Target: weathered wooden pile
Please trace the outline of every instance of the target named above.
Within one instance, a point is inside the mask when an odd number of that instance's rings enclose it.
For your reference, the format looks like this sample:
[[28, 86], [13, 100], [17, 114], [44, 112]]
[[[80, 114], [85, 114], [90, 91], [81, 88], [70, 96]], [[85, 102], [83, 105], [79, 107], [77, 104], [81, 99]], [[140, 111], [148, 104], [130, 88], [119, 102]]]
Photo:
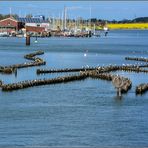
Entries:
[[146, 92], [147, 90], [148, 92], [148, 84], [141, 84], [137, 86], [136, 89], [136, 94], [142, 94]]
[[116, 75], [111, 74], [107, 73], [100, 73], [97, 71], [89, 71], [88, 73], [89, 77], [97, 79], [107, 80], [108, 81], [112, 81], [114, 77], [120, 77], [121, 78], [123, 82], [123, 86], [121, 88], [121, 92], [124, 93], [125, 93], [131, 88], [132, 84], [131, 80], [127, 78]]
[[0, 80], [0, 87], [1, 87], [3, 83], [2, 84], [2, 80]]
[[37, 55], [40, 55], [45, 53], [42, 51], [36, 51], [36, 52], [25, 55], [24, 58], [29, 59], [27, 60], [31, 60], [34, 62], [30, 62], [26, 63], [26, 62], [22, 64], [17, 64], [6, 66], [2, 67], [4, 66], [0, 66], [0, 72], [7, 74], [10, 74], [16, 72], [16, 71], [18, 68], [22, 68], [36, 66], [45, 65], [46, 63], [44, 60], [38, 57], [34, 57]]
[[[142, 94], [146, 92], [147, 90], [148, 92], [148, 84], [141, 84], [137, 86], [136, 89], [136, 94]], [[125, 57], [125, 60], [131, 60], [144, 62], [148, 63], [148, 58], [143, 58], [142, 56], [141, 58], [133, 57], [135, 58], [131, 57]], [[138, 69], [139, 72], [146, 72], [147, 74], [148, 70], [144, 69], [142, 69], [140, 68], [148, 67], [148, 64], [144, 64], [146, 65], [140, 65]]]
[[125, 57], [125, 60], [132, 60], [137, 61], [148, 62], [148, 58], [142, 58], [144, 57], [139, 58], [135, 57]]
[[15, 68], [7, 66], [3, 67], [1, 65], [0, 70], [0, 72], [6, 74], [10, 74], [15, 72], [17, 70]]

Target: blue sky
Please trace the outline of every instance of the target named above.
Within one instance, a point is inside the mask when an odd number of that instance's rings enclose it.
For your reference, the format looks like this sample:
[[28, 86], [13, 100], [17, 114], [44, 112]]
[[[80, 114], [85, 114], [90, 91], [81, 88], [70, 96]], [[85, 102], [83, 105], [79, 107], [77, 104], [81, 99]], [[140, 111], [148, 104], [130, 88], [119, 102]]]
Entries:
[[[9, 12], [10, 6], [12, 13], [18, 14], [23, 17], [25, 15], [30, 13], [34, 15], [38, 15], [43, 14], [47, 17], [47, 16], [58, 17], [62, 15], [62, 13], [64, 6], [69, 7], [68, 12], [68, 17], [74, 18], [78, 17], [89, 18], [91, 14], [91, 18], [92, 17], [103, 19], [113, 20], [114, 19], [118, 20], [127, 19], [132, 19], [136, 17], [147, 16], [148, 16], [148, 1], [27, 1], [0, 1], [0, 13], [4, 14], [8, 14]], [[90, 12], [90, 6], [91, 8], [91, 13]]]

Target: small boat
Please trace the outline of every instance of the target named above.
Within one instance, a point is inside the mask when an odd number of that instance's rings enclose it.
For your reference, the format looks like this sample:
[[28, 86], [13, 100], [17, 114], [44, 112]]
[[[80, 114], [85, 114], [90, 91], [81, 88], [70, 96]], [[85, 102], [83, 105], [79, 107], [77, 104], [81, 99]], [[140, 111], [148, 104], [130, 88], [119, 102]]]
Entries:
[[6, 32], [1, 32], [0, 35], [0, 37], [9, 37], [8, 33]]

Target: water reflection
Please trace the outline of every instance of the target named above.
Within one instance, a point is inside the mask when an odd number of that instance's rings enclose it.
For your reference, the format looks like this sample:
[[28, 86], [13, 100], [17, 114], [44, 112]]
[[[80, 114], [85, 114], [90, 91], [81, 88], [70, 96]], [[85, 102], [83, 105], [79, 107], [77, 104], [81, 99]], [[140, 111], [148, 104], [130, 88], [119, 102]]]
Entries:
[[124, 96], [121, 96], [118, 95], [114, 96], [115, 103], [118, 105], [122, 105], [123, 104]]

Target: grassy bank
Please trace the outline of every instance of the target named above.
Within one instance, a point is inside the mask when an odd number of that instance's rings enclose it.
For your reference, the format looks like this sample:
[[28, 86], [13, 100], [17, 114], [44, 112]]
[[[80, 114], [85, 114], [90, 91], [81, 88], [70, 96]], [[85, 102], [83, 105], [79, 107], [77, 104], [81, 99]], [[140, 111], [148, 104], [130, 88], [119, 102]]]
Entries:
[[148, 29], [148, 23], [128, 23], [124, 24], [108, 24], [108, 28], [111, 29]]

